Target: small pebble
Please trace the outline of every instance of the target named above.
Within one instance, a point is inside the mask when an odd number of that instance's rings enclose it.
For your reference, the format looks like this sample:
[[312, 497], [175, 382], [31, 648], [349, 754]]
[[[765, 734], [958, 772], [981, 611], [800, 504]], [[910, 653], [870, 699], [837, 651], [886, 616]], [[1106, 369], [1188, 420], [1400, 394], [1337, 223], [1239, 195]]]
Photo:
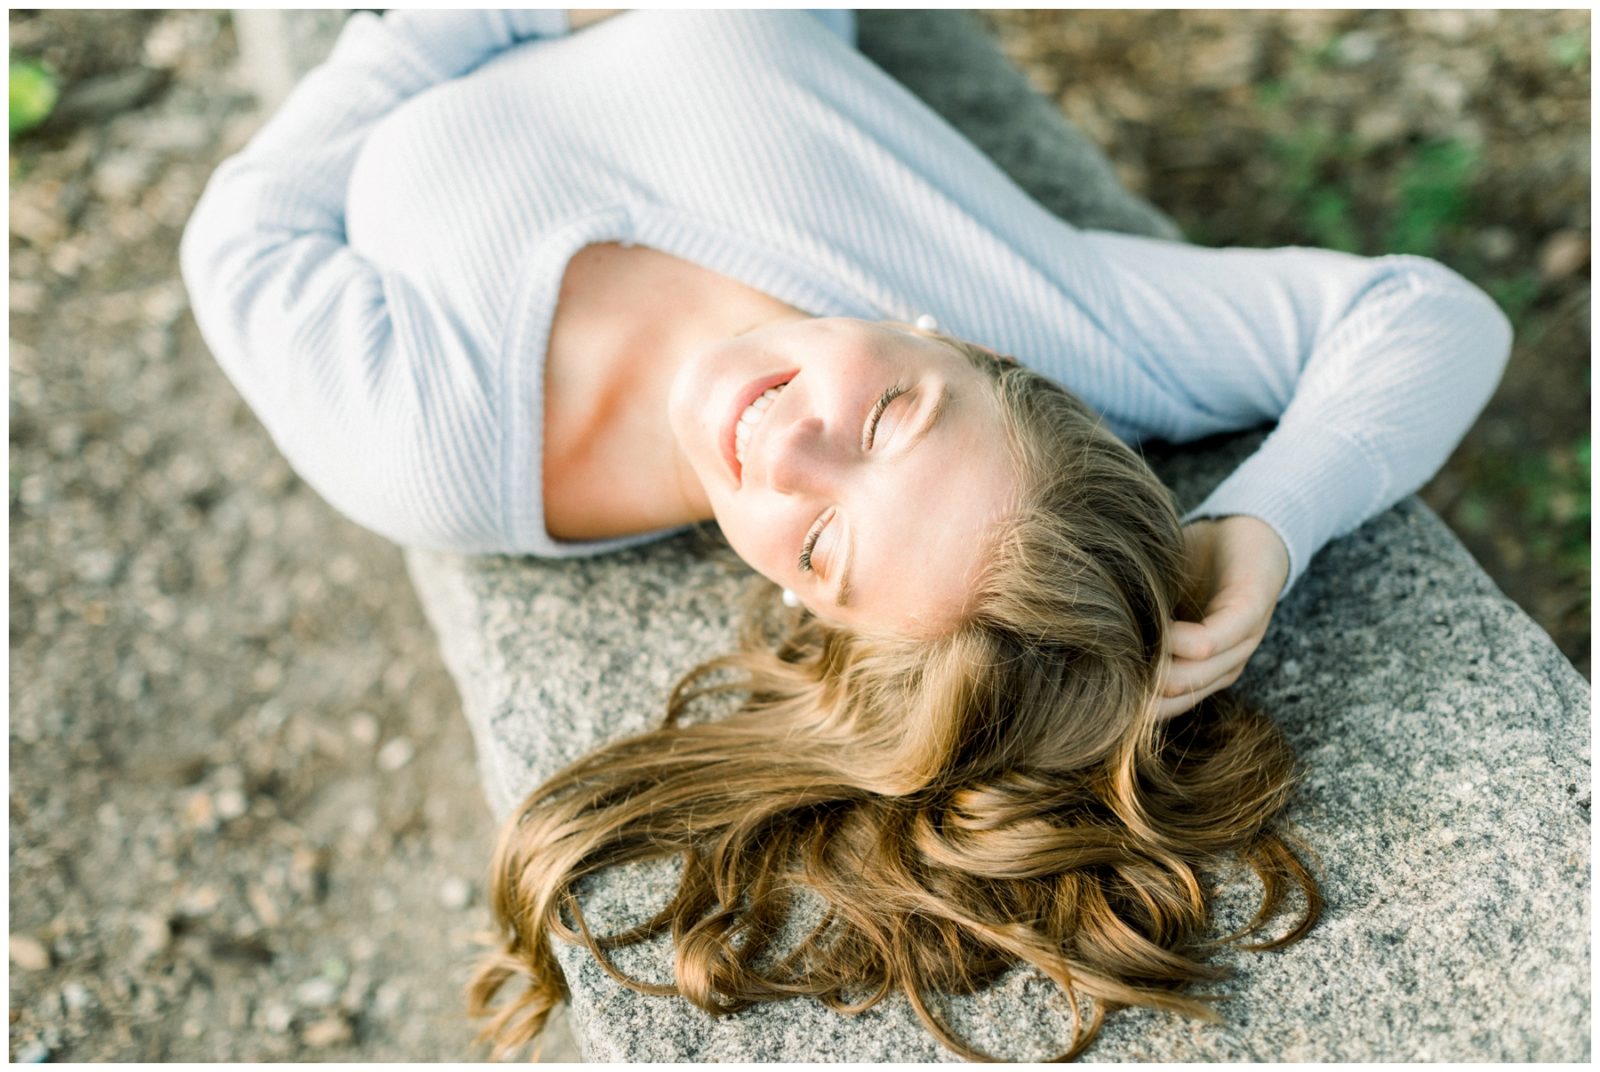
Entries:
[[366, 971], [358, 970], [351, 976], [342, 993], [340, 1000], [340, 1008], [349, 1014], [358, 1015], [365, 1006], [372, 980]]
[[217, 826], [216, 811], [215, 804], [210, 794], [202, 789], [190, 795], [184, 809], [184, 821], [193, 829], [212, 832]]
[[173, 935], [170, 925], [166, 919], [160, 916], [145, 914], [136, 918], [135, 926], [139, 934], [141, 952], [148, 956], [160, 953], [170, 945]]
[[62, 999], [64, 1004], [69, 1011], [80, 1011], [89, 1007], [93, 1002], [93, 995], [86, 985], [79, 981], [74, 980], [62, 985]]
[[1502, 263], [1516, 252], [1517, 243], [1514, 231], [1502, 226], [1492, 226], [1483, 229], [1476, 237], [1476, 244], [1479, 252], [1487, 260], [1493, 263]]
[[352, 1032], [348, 1023], [341, 1017], [329, 1017], [307, 1025], [301, 1033], [301, 1039], [308, 1046], [319, 1048], [346, 1043], [352, 1039]]
[[1377, 36], [1370, 31], [1358, 30], [1344, 35], [1337, 43], [1334, 50], [1337, 59], [1342, 65], [1350, 67], [1363, 65], [1377, 56], [1379, 44]]
[[157, 161], [151, 156], [138, 151], [113, 154], [101, 160], [93, 171], [91, 181], [96, 194], [104, 200], [114, 202], [126, 202], [131, 200], [149, 184], [153, 177]]
[[348, 822], [350, 832], [359, 838], [366, 838], [377, 830], [380, 820], [376, 810], [368, 806], [362, 805], [354, 808], [351, 812]]
[[208, 916], [215, 912], [220, 905], [220, 896], [214, 887], [208, 885], [195, 888], [179, 900], [178, 909], [182, 915], [192, 918], [196, 918]]
[[386, 982], [378, 987], [373, 998], [373, 1012], [380, 1017], [386, 1017], [401, 1011], [405, 1003], [404, 991], [395, 982]]
[[1590, 242], [1587, 234], [1573, 230], [1561, 230], [1550, 236], [1540, 248], [1539, 259], [1540, 276], [1547, 281], [1561, 280], [1574, 275], [1589, 263], [1590, 253]]
[[441, 905], [449, 910], [461, 910], [468, 907], [472, 899], [472, 886], [468, 881], [456, 876], [452, 876], [445, 879], [439, 887], [438, 898]]
[[261, 1024], [271, 1034], [284, 1034], [289, 1030], [293, 1019], [293, 1010], [285, 1004], [278, 1002], [273, 1002], [262, 1007], [258, 1017]]
[[386, 772], [394, 772], [406, 766], [415, 756], [415, 747], [407, 738], [397, 737], [386, 743], [378, 752], [376, 762], [379, 769]]
[[52, 1051], [41, 1041], [34, 1040], [17, 1047], [14, 1060], [18, 1063], [43, 1063], [49, 1060]]
[[259, 664], [252, 673], [252, 685], [259, 691], [266, 692], [274, 690], [282, 683], [284, 675], [283, 667], [277, 662], [270, 659]]
[[[84, 429], [74, 422], [66, 422], [49, 430], [48, 439], [52, 451], [59, 456], [66, 457], [76, 454], [84, 442]], [[16, 306], [14, 289], [12, 305], [14, 311]]]
[[51, 965], [51, 958], [48, 948], [41, 942], [27, 935], [11, 934], [9, 941], [9, 958], [12, 963], [25, 970], [32, 971], [40, 971], [48, 969]]
[[43, 307], [48, 297], [48, 291], [42, 284], [13, 279], [10, 283], [9, 299], [12, 315], [20, 313], [29, 314], [37, 312]]
[[112, 551], [101, 549], [94, 549], [79, 554], [75, 561], [75, 567], [80, 579], [91, 585], [104, 585], [113, 579], [120, 563], [117, 555]]
[[319, 977], [306, 981], [295, 989], [295, 998], [303, 1006], [321, 1008], [335, 1003], [339, 996], [340, 986], [329, 978]]
[[258, 733], [264, 736], [273, 733], [282, 725], [289, 713], [289, 706], [278, 698], [274, 697], [267, 700], [258, 708], [255, 717], [255, 728]]
[[328, 565], [328, 575], [335, 584], [342, 585], [348, 585], [354, 582], [360, 575], [360, 567], [357, 561], [351, 556], [347, 554], [340, 554], [332, 559]]
[[276, 906], [267, 892], [262, 886], [253, 884], [247, 892], [246, 898], [253, 912], [264, 927], [274, 927], [280, 922], [281, 918]]
[[365, 711], [358, 711], [352, 716], [349, 731], [350, 735], [356, 742], [365, 746], [370, 746], [376, 743], [380, 735], [380, 725], [378, 719], [370, 713]]
[[174, 116], [153, 119], [144, 123], [140, 131], [140, 144], [147, 150], [159, 153], [186, 153], [202, 151], [207, 148], [213, 135], [208, 122], [203, 117]]
[[248, 801], [244, 794], [237, 789], [225, 789], [218, 792], [215, 799], [216, 812], [219, 818], [225, 822], [240, 818], [248, 812]]
[[319, 897], [325, 892], [328, 860], [325, 852], [320, 849], [303, 846], [296, 849], [291, 859], [289, 879], [291, 888], [297, 893]]

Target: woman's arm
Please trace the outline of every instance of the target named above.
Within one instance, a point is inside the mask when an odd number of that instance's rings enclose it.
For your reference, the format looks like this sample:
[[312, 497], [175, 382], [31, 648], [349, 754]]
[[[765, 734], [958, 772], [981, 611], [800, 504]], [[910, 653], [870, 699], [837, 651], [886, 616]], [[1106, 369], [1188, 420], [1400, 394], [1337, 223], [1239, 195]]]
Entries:
[[1291, 589], [1317, 550], [1419, 488], [1437, 472], [1489, 399], [1509, 357], [1511, 333], [1507, 319], [1487, 296], [1457, 274], [1431, 260], [1408, 256], [1369, 258], [1316, 249], [1219, 250], [1103, 232], [1081, 233], [1110, 284], [1103, 319], [1122, 347], [1162, 370], [1171, 389], [1220, 426], [1239, 428], [1277, 422], [1262, 446], [1184, 519], [1250, 515], [1267, 523], [1282, 539], [1290, 561], [1282, 590]]
[[1418, 488], [1438, 470], [1491, 396], [1510, 351], [1508, 320], [1482, 292], [1440, 264], [1415, 257], [1362, 258], [1323, 250], [1215, 250], [1119, 235], [1084, 233], [1090, 248], [1102, 256], [1114, 305], [1104, 320], [1123, 346], [1168, 374], [1168, 381], [1192, 406], [1234, 427], [1277, 421], [1262, 446], [1183, 519], [1198, 621], [1173, 623], [1171, 660], [1159, 714], [1172, 716], [1236, 680], [1264, 636], [1276, 605], [1325, 542], [1350, 531]]
[[463, 370], [478, 368], [484, 355], [404, 279], [374, 268], [349, 248], [345, 232], [347, 188], [356, 159], [374, 126], [408, 99], [438, 83], [463, 75], [494, 54], [525, 40], [567, 32], [564, 11], [404, 11], [379, 16], [353, 14], [327, 60], [307, 76], [246, 148], [216, 170], [187, 226], [179, 254], [199, 327], [220, 364], [302, 477], [346, 515], [400, 543], [489, 550], [497, 526], [480, 499], [465, 503], [467, 482], [457, 470], [468, 463], [450, 453], [463, 439], [484, 434]]

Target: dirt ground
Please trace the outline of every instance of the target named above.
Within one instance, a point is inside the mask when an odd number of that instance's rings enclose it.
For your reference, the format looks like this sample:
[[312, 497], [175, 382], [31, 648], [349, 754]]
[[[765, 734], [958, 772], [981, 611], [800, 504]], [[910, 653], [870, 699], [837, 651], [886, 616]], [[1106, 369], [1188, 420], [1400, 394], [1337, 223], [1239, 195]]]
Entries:
[[[295, 477], [204, 349], [176, 273], [176, 240], [208, 174], [262, 119], [232, 71], [237, 48], [224, 12], [12, 12], [11, 51], [50, 62], [67, 90], [53, 122], [12, 144], [10, 235], [10, 1056], [15, 1060], [440, 1060], [482, 1057], [457, 995], [487, 922], [482, 879], [493, 838], [457, 698], [394, 547], [339, 517]], [[1426, 494], [1496, 577], [1588, 672], [1588, 13], [1056, 12], [993, 15], [1005, 48], [1115, 159], [1126, 182], [1172, 213], [1193, 237], [1213, 244], [1342, 241], [1368, 252], [1389, 238], [1424, 245], [1512, 305], [1520, 336], [1510, 373], [1486, 416]], [[1581, 564], [1567, 534], [1582, 511]], [[571, 1056], [570, 1040], [555, 1038], [549, 1057]]]
[[11, 213], [11, 392], [10, 1053], [14, 1060], [446, 1060], [478, 1055], [458, 992], [487, 921], [482, 879], [493, 837], [458, 700], [394, 547], [337, 516], [295, 476], [206, 352], [176, 272], [177, 238], [209, 172], [257, 126], [261, 116], [230, 73], [236, 52], [226, 14], [58, 12], [11, 15], [12, 51], [49, 60], [76, 94], [77, 119], [13, 146]]

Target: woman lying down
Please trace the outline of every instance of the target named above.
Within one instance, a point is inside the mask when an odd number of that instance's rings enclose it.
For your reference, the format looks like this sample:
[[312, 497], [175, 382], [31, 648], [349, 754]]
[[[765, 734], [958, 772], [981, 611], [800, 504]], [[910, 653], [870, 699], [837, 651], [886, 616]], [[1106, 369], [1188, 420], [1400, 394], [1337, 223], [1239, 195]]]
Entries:
[[[1436, 262], [1310, 250], [1216, 250], [1072, 227], [1048, 213], [927, 107], [857, 52], [849, 11], [363, 12], [255, 139], [216, 172], [185, 234], [181, 259], [198, 321], [218, 360], [305, 481], [353, 520], [407, 547], [556, 557], [608, 553], [712, 519], [767, 592], [744, 649], [709, 659], [674, 690], [659, 729], [586, 755], [530, 795], [499, 837], [492, 897], [505, 945], [478, 973], [470, 998], [501, 1050], [535, 1038], [565, 991], [551, 942], [582, 942], [608, 967], [607, 948], [670, 931], [676, 985], [625, 984], [720, 1012], [805, 995], [849, 1013], [901, 991], [946, 1046], [978, 1056], [928, 1010], [933, 995], [971, 992], [1021, 961], [1065, 989], [1078, 1016], [1062, 1051], [1080, 1053], [1110, 1006], [1132, 1004], [1210, 1015], [1185, 985], [1215, 975], [1202, 960], [1208, 871], [1242, 859], [1265, 883], [1257, 936], [1297, 888], [1302, 909], [1270, 947], [1305, 935], [1321, 899], [1281, 823], [1294, 761], [1272, 719], [1227, 694], [1316, 550], [1416, 489], [1437, 470], [1491, 394], [1510, 349], [1507, 321], [1484, 295]], [[684, 861], [678, 895], [651, 923], [619, 938], [589, 932], [574, 884], [613, 863], [663, 856]], [[1133, 447], [1147, 438], [1180, 443], [1274, 421], [1275, 432], [1186, 517]], [[798, 887], [822, 898], [826, 918], [797, 948], [769, 949]]]

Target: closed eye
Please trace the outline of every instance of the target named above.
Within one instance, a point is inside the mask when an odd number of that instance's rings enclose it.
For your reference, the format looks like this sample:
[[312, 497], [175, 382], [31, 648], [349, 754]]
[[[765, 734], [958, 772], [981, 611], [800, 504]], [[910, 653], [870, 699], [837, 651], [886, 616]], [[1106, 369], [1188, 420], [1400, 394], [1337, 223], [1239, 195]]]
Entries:
[[799, 558], [799, 568], [801, 572], [811, 572], [813, 568], [811, 558], [815, 546], [823, 531], [836, 512], [836, 508], [830, 508], [814, 522], [805, 539]]
[[[906, 392], [905, 385], [897, 383], [886, 389], [872, 408], [863, 431], [862, 450], [871, 449], [879, 423], [889, 404]], [[819, 517], [808, 532], [803, 544], [798, 563], [800, 572], [813, 572], [812, 555], [818, 540], [838, 509], [833, 506]]]
[[872, 447], [878, 425], [888, 405], [896, 398], [905, 393], [905, 387], [900, 384], [895, 384], [886, 390], [876, 403], [871, 411], [863, 434], [862, 449], [867, 450]]

